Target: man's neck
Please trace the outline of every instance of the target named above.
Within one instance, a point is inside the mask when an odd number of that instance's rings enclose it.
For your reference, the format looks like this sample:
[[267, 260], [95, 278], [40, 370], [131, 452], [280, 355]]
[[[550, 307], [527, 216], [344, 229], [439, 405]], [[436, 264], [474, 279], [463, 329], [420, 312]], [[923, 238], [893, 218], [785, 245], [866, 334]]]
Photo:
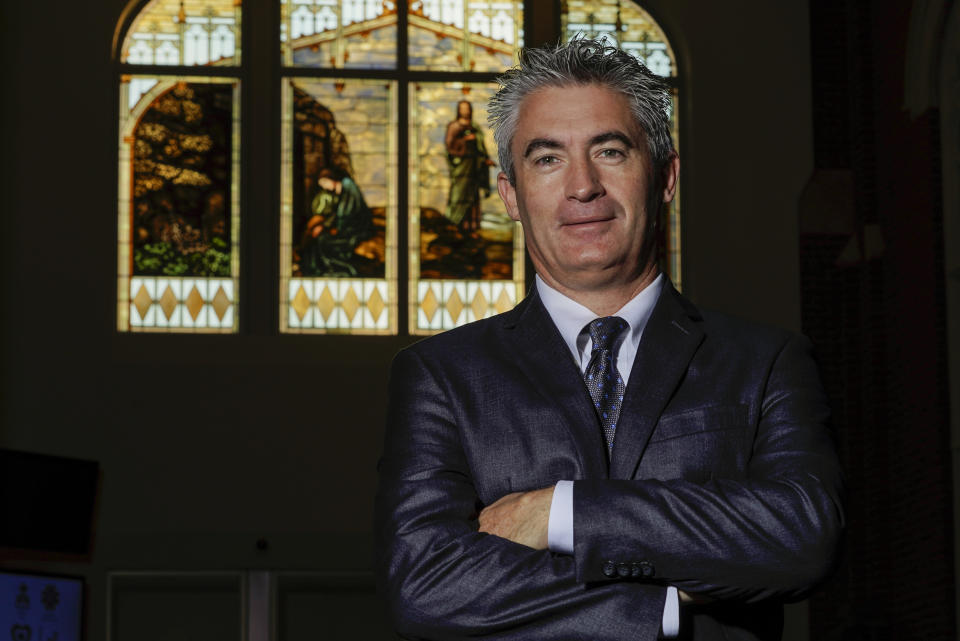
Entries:
[[610, 316], [620, 309], [647, 287], [654, 282], [659, 274], [656, 264], [652, 264], [643, 271], [638, 278], [620, 283], [609, 283], [602, 287], [592, 287], [574, 288], [568, 287], [551, 278], [546, 274], [539, 274], [545, 283], [564, 295], [594, 312], [599, 317]]

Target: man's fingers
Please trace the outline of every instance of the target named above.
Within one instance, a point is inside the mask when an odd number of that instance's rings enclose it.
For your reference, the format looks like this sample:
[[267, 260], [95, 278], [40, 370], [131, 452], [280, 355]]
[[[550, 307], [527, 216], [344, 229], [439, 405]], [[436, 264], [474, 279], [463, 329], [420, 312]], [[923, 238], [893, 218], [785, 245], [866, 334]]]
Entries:
[[479, 531], [498, 536], [537, 549], [545, 549], [547, 545], [547, 528], [553, 487], [524, 493], [513, 493], [504, 496], [482, 510], [478, 518]]

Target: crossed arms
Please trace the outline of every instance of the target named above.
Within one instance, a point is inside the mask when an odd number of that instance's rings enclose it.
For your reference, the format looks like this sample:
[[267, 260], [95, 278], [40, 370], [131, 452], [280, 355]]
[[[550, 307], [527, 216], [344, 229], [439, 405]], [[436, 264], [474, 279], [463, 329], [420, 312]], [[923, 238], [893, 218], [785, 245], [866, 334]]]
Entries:
[[[378, 575], [398, 631], [411, 638], [452, 639], [482, 636], [501, 639], [656, 639], [668, 584], [687, 592], [737, 604], [802, 597], [831, 569], [842, 524], [839, 471], [825, 427], [826, 407], [806, 344], [798, 338], [786, 341], [767, 375], [760, 416], [745, 474], [694, 482], [683, 478], [627, 480], [579, 479], [574, 484], [575, 551], [572, 556], [555, 554], [541, 548], [542, 502], [513, 497], [534, 510], [534, 518], [510, 507], [509, 517], [489, 519], [497, 510], [485, 512], [483, 527], [507, 537], [480, 532], [477, 517], [500, 496], [481, 498], [493, 477], [511, 475], [498, 452], [475, 453], [464, 431], [498, 417], [495, 409], [469, 408], [479, 416], [468, 420], [465, 408], [477, 401], [452, 388], [453, 365], [425, 350], [407, 349], [394, 362], [385, 450], [377, 502]], [[657, 569], [653, 580], [611, 580], [602, 571], [609, 559], [650, 559]], [[534, 524], [533, 546], [515, 543], [501, 520]]]

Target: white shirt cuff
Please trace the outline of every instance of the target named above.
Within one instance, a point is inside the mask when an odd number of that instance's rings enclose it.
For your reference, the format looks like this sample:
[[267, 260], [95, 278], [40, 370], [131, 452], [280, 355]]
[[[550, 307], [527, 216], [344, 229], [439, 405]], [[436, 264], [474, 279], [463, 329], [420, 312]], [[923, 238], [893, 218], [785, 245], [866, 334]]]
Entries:
[[552, 499], [548, 525], [548, 548], [553, 552], [565, 554], [574, 554], [573, 509], [573, 481], [562, 480], [557, 482]]
[[677, 588], [673, 586], [668, 586], [662, 619], [662, 636], [665, 638], [676, 638], [679, 633], [679, 597]]
[[[555, 486], [548, 523], [548, 546], [551, 551], [564, 554], [573, 554], [574, 548], [573, 513], [573, 481], [561, 480]], [[676, 638], [679, 633], [679, 597], [677, 588], [668, 585], [662, 618], [662, 634], [664, 638]]]

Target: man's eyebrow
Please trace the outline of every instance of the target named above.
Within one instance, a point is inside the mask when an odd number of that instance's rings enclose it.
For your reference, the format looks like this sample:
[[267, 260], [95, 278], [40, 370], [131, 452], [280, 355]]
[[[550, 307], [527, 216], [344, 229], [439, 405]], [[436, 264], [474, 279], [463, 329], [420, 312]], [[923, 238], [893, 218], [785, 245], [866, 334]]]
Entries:
[[617, 131], [610, 131], [597, 135], [590, 139], [590, 146], [594, 146], [612, 141], [617, 141], [621, 143], [630, 150], [635, 147], [634, 142], [624, 133]]
[[537, 138], [530, 141], [526, 146], [523, 157], [525, 158], [529, 157], [532, 153], [540, 149], [560, 149], [564, 146], [559, 141], [547, 138]]

